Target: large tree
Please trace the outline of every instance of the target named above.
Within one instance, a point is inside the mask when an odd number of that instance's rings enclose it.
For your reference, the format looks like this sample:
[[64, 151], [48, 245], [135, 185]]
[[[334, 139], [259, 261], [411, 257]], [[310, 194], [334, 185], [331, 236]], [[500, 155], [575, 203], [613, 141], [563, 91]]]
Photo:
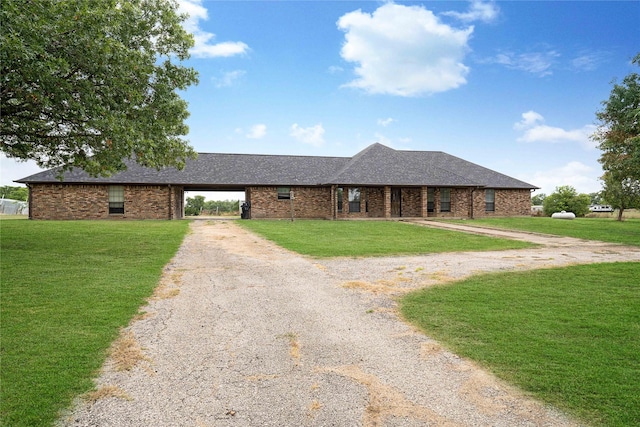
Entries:
[[[615, 206], [623, 206], [634, 199], [633, 194], [640, 181], [640, 74], [632, 72], [619, 84], [614, 84], [609, 99], [603, 102], [603, 109], [596, 113], [600, 125], [592, 138], [599, 143], [602, 154], [599, 160], [605, 172], [603, 179], [605, 186], [605, 197], [607, 202]], [[640, 67], [640, 53], [631, 62]], [[619, 219], [623, 218], [620, 212]]]
[[107, 175], [125, 168], [123, 159], [132, 158], [144, 166], [159, 168], [166, 166], [182, 167], [187, 159], [196, 155], [183, 136], [189, 131], [184, 122], [188, 116], [187, 105], [177, 92], [197, 82], [197, 72], [179, 63], [188, 58], [193, 39], [180, 24], [186, 18], [178, 13], [175, 0], [2, 0], [0, 38], [0, 147], [8, 157], [35, 160], [39, 166], [46, 168], [61, 166], [65, 168], [79, 167], [94, 175]]

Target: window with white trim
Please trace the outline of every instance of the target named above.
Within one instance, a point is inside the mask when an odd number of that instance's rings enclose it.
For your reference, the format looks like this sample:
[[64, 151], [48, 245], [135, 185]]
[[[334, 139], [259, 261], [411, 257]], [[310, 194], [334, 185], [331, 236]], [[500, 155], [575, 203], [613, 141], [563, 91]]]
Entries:
[[336, 191], [337, 205], [337, 211], [338, 213], [342, 213], [343, 211], [343, 188], [341, 187], [337, 187]]
[[450, 212], [451, 210], [451, 189], [449, 188], [441, 188], [440, 191], [440, 212]]
[[112, 185], [108, 187], [108, 196], [109, 210], [109, 214], [124, 214], [124, 186]]
[[360, 212], [360, 205], [361, 195], [360, 188], [356, 187], [351, 187], [348, 192], [349, 202], [349, 212]]
[[488, 212], [494, 212], [495, 210], [495, 190], [493, 189], [485, 189], [485, 211]]
[[427, 191], [427, 211], [430, 212], [434, 212], [434, 188], [428, 186]]
[[290, 200], [291, 196], [291, 188], [289, 187], [278, 187], [277, 190], [277, 196], [278, 200]]

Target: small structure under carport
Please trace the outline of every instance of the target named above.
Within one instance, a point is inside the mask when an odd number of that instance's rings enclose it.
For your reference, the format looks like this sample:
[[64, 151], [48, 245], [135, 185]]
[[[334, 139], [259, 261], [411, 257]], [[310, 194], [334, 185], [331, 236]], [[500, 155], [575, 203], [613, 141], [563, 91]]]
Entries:
[[171, 168], [159, 170], [145, 168], [129, 160], [127, 170], [109, 177], [91, 177], [80, 169], [64, 172], [62, 180], [58, 180], [59, 170], [53, 169], [18, 180], [29, 187], [29, 217], [34, 219], [178, 219], [184, 216], [184, 191], [210, 191], [217, 190], [244, 191], [251, 208], [251, 218], [320, 218], [329, 219], [419, 217], [448, 217], [513, 216], [530, 214], [530, 192], [537, 187], [445, 153], [430, 151], [400, 151], [374, 143], [353, 157], [336, 157], [201, 153], [196, 160], [189, 160], [182, 171]]

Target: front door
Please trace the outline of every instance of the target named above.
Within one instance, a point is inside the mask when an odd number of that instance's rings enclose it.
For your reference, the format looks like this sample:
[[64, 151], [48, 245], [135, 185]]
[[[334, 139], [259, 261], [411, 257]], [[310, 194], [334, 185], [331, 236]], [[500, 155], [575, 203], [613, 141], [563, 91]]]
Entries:
[[401, 189], [399, 188], [392, 188], [391, 191], [391, 216], [394, 217], [400, 217], [401, 215]]

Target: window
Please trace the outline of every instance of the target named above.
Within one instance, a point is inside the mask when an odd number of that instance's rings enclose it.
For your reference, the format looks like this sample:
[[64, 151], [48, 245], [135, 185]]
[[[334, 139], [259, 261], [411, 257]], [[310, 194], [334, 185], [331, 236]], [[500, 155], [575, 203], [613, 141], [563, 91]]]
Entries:
[[338, 187], [336, 190], [337, 205], [337, 209], [338, 213], [342, 213], [343, 211], [343, 189], [342, 187]]
[[451, 189], [449, 188], [441, 188], [440, 191], [440, 212], [450, 212], [451, 210]]
[[353, 188], [349, 188], [349, 194], [348, 192], [349, 202], [349, 212], [360, 212], [360, 201], [361, 197], [360, 188], [356, 187], [351, 187]]
[[434, 189], [432, 188], [427, 188], [427, 211], [430, 212], [434, 212]]
[[495, 190], [493, 189], [486, 189], [485, 192], [485, 211], [488, 212], [494, 212], [495, 210]]
[[117, 186], [113, 185], [108, 187], [109, 205], [109, 214], [124, 214], [124, 186]]
[[291, 198], [290, 187], [278, 187], [277, 190], [277, 196], [278, 200], [288, 200]]

